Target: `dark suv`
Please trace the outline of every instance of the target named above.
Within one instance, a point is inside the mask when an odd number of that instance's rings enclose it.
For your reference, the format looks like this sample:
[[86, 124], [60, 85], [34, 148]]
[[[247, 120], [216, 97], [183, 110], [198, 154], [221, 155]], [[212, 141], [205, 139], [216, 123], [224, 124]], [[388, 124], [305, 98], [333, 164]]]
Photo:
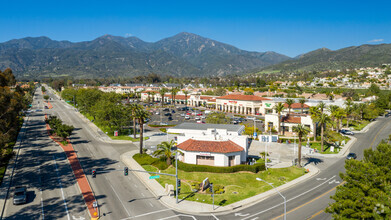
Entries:
[[351, 159], [356, 159], [357, 157], [358, 156], [354, 153], [349, 153], [346, 158], [346, 159], [350, 160]]

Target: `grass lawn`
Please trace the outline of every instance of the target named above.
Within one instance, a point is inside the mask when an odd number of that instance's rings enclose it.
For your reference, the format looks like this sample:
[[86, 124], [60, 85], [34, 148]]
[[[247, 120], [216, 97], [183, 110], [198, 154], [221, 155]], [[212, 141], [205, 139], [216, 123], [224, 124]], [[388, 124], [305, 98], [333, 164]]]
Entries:
[[[123, 135], [117, 136], [110, 135], [108, 134], [109, 137], [113, 140], [127, 140], [135, 142], [139, 142], [140, 140], [140, 138], [134, 138], [127, 135]], [[148, 140], [150, 138], [148, 137], [143, 137], [144, 140]]]
[[[310, 147], [318, 150], [318, 153], [325, 154], [337, 154], [337, 148], [334, 148], [334, 152], [332, 152], [330, 151], [331, 143], [324, 143], [324, 152], [321, 152], [321, 142], [319, 141], [317, 142], [310, 142]], [[346, 136], [341, 135], [341, 134], [334, 131], [328, 131], [328, 135], [330, 135], [333, 137], [331, 141], [335, 142], [337, 141], [341, 144], [344, 139], [345, 143], [346, 144], [350, 139], [350, 138]], [[304, 142], [303, 145], [304, 145], [308, 142]]]
[[371, 122], [367, 120], [350, 120], [349, 122], [349, 126], [347, 126], [347, 121], [345, 118], [343, 121], [343, 126], [346, 127], [352, 127], [355, 129], [353, 130], [359, 131], [361, 130]]
[[[179, 199], [184, 199], [190, 201], [195, 201], [205, 203], [212, 204], [212, 199], [211, 194], [194, 192], [192, 191], [198, 188], [198, 184], [208, 177], [210, 182], [214, 184], [214, 189], [221, 188], [225, 189], [223, 194], [215, 194], [215, 205], [219, 205], [222, 206], [234, 203], [272, 189], [272, 187], [261, 181], [256, 180], [257, 177], [261, 178], [277, 187], [301, 176], [305, 174], [305, 170], [302, 168], [290, 167], [288, 168], [268, 169], [268, 171], [263, 171], [256, 174], [250, 172], [224, 173], [183, 172], [185, 171], [178, 170], [178, 175], [181, 180], [181, 191], [179, 195]], [[160, 179], [155, 179], [164, 187], [166, 183], [175, 185], [175, 177], [160, 175]], [[157, 172], [157, 168], [150, 165], [143, 165], [144, 169], [148, 171]], [[161, 172], [172, 174], [175, 174], [175, 167], [171, 167]]]

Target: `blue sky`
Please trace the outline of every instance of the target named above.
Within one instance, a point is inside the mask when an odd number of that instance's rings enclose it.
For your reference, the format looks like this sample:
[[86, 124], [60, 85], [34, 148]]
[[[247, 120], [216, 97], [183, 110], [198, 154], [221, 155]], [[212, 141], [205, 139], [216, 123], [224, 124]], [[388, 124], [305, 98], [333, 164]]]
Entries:
[[0, 43], [12, 39], [30, 36], [47, 36], [55, 40], [85, 41], [94, 39], [105, 34], [120, 36], [136, 36], [145, 41], [153, 42], [185, 31], [193, 33], [235, 46], [241, 49], [252, 51], [275, 51], [289, 56], [293, 56], [323, 47], [334, 49], [363, 44], [391, 43], [391, 2], [385, 1], [366, 2], [354, 1], [277, 1], [273, 0], [265, 1], [205, 1], [201, 0], [195, 1], [114, 1], [71, 1], [30, 1], [10, 1], [0, 0], [2, 7], [0, 15]]

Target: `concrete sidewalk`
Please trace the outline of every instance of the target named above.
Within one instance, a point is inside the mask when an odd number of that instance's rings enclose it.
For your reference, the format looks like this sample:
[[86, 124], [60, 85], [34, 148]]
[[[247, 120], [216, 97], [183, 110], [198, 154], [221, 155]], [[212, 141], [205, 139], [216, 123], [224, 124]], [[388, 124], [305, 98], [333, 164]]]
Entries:
[[[141, 172], [133, 172], [144, 184], [157, 199], [167, 207], [180, 212], [190, 214], [198, 214], [223, 213], [228, 213], [235, 212], [242, 209], [246, 208], [264, 200], [278, 193], [274, 189], [243, 200], [226, 206], [219, 206], [215, 205], [215, 209], [213, 211], [213, 206], [209, 204], [195, 202], [193, 201], [180, 200], [180, 201], [177, 205], [175, 197], [170, 197], [165, 191], [164, 187], [160, 185], [157, 181], [153, 179], [149, 179], [150, 174]], [[309, 169], [309, 173], [276, 188], [280, 191], [283, 191], [314, 176], [319, 173], [319, 169], [313, 165], [309, 164], [304, 168]], [[136, 150], [125, 153], [121, 155], [121, 161], [129, 167], [129, 169], [140, 170], [145, 170], [132, 158], [134, 154], [139, 152]]]

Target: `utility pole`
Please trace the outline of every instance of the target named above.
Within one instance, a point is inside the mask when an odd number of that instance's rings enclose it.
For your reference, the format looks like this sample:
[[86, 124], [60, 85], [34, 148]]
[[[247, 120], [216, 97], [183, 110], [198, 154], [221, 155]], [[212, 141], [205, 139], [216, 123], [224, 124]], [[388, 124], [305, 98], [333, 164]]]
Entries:
[[178, 163], [177, 158], [178, 150], [176, 149], [175, 157], [176, 165], [176, 176], [175, 174], [176, 180], [176, 202], [178, 205], [178, 174], [177, 165]]

